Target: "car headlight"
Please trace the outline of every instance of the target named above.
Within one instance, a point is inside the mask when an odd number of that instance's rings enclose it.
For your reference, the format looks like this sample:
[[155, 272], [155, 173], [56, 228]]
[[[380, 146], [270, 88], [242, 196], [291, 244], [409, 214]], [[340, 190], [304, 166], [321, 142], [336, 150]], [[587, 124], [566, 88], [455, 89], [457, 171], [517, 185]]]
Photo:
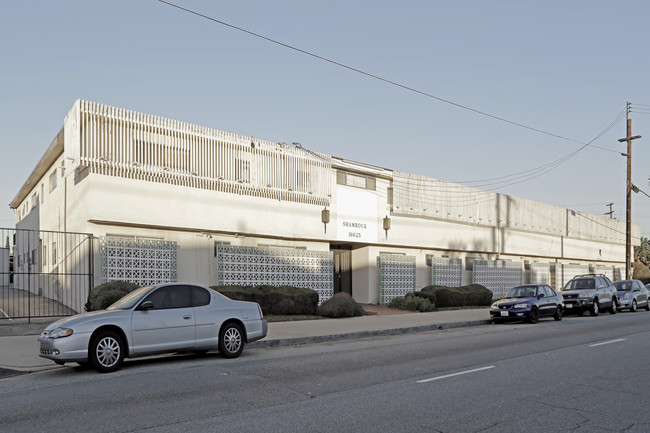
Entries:
[[624, 297], [624, 299], [629, 299], [630, 297], [630, 293], [626, 293]]
[[53, 339], [67, 337], [73, 334], [73, 330], [69, 328], [57, 328], [53, 330], [48, 334], [48, 338], [52, 338]]
[[525, 303], [521, 303], [519, 304], [515, 304], [513, 308], [518, 309], [525, 309], [529, 307], [529, 305]]
[[591, 297], [591, 293], [589, 292], [582, 292], [579, 294], [579, 298], [589, 298]]
[[493, 310], [498, 310], [498, 305], [495, 303], [493, 303], [490, 308]]

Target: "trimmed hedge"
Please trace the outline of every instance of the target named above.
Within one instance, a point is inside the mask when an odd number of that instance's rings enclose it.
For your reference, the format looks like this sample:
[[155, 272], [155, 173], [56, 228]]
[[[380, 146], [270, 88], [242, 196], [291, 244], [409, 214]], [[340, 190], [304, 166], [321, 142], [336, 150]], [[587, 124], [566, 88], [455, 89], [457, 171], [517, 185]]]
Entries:
[[466, 286], [456, 287], [439, 286], [435, 285], [422, 288], [420, 292], [430, 299], [432, 297], [435, 304], [438, 308], [468, 306], [487, 306], [491, 305], [493, 297], [492, 291], [479, 284], [471, 284]]
[[319, 316], [334, 318], [338, 318], [362, 316], [364, 314], [362, 306], [355, 301], [348, 293], [340, 292], [321, 304], [317, 311]]
[[319, 296], [317, 292], [311, 289], [287, 286], [277, 286], [262, 285], [258, 286], [212, 286], [210, 287], [231, 299], [255, 302], [259, 304], [264, 314], [273, 315], [316, 315], [318, 306]]
[[127, 281], [116, 280], [104, 283], [91, 289], [88, 296], [88, 299], [85, 305], [85, 310], [89, 312], [106, 309], [109, 306], [127, 294], [140, 287], [138, 285]]
[[403, 297], [393, 298], [389, 304], [389, 307], [403, 310], [423, 312], [430, 312], [435, 310], [435, 304], [431, 302], [431, 300], [424, 296], [422, 296], [417, 292], [409, 292]]

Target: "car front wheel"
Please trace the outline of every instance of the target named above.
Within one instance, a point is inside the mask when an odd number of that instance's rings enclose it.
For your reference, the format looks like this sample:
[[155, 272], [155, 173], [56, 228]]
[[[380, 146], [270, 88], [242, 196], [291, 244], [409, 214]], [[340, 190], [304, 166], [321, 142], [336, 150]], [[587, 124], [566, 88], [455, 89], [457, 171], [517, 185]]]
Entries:
[[538, 322], [539, 318], [539, 313], [537, 309], [536, 308], [532, 308], [529, 314], [529, 318], [528, 321], [532, 324], [534, 324]]
[[634, 299], [632, 302], [630, 309], [631, 312], [636, 312], [637, 310], [637, 301]]
[[598, 316], [598, 315], [600, 311], [599, 309], [598, 300], [594, 300], [593, 304], [590, 310], [590, 315], [593, 316]]
[[94, 338], [91, 344], [89, 357], [92, 365], [98, 371], [104, 373], [116, 371], [122, 364], [124, 357], [124, 345], [119, 335], [113, 331], [108, 330], [100, 333]]
[[561, 307], [559, 306], [558, 305], [556, 312], [553, 317], [555, 321], [561, 321], [563, 317], [563, 311]]
[[242, 353], [244, 344], [242, 329], [237, 323], [228, 323], [221, 329], [219, 339], [219, 353], [226, 358], [236, 358]]

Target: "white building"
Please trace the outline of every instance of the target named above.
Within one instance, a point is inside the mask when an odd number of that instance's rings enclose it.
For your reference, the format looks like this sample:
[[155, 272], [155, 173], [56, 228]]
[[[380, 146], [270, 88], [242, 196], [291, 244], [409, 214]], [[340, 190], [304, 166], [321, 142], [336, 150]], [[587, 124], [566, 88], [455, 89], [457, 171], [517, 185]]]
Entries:
[[[66, 117], [62, 128], [10, 205], [16, 212], [17, 228], [94, 234], [94, 284], [114, 279], [127, 279], [142, 285], [160, 281], [178, 280], [208, 284], [288, 284], [314, 288], [324, 300], [339, 291], [350, 292], [359, 303], [386, 303], [393, 297], [431, 284], [458, 285], [479, 282], [499, 296], [510, 287], [525, 282], [545, 282], [557, 287], [577, 273], [599, 272], [614, 278], [625, 269], [625, 222], [406, 173], [402, 173], [309, 151], [295, 144], [276, 143], [94, 103], [78, 99]], [[32, 261], [52, 253], [46, 241]], [[633, 239], [639, 239], [640, 227], [633, 224]]]

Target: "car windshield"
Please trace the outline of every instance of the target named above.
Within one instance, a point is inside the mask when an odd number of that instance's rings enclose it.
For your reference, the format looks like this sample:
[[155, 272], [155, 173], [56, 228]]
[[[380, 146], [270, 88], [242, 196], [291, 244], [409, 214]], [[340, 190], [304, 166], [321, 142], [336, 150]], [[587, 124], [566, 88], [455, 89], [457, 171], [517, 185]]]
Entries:
[[563, 291], [571, 290], [588, 289], [595, 289], [595, 281], [590, 278], [584, 278], [580, 279], [574, 279], [570, 281], [564, 286]]
[[632, 289], [632, 282], [628, 281], [618, 281], [614, 283], [615, 288], [616, 286], [617, 291], [631, 291]]
[[135, 290], [129, 293], [114, 303], [107, 307], [107, 310], [123, 310], [132, 308], [153, 286], [147, 286]]
[[511, 298], [526, 298], [535, 297], [537, 294], [537, 286], [519, 286], [515, 287], [509, 291], [506, 297]]

